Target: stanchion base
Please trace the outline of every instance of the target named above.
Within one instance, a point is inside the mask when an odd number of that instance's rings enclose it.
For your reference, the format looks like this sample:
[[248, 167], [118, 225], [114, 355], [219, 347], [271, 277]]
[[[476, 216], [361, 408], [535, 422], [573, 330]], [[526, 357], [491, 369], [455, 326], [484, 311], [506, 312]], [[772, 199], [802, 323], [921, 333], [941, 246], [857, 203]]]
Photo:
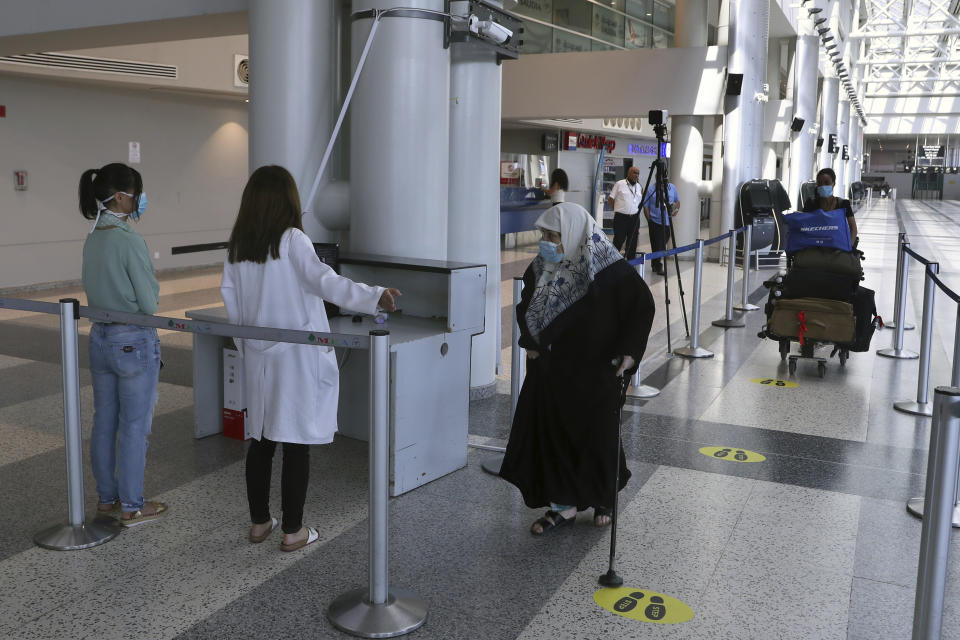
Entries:
[[883, 349], [877, 350], [877, 354], [883, 357], [898, 359], [915, 359], [919, 357], [919, 354], [905, 349], [896, 349], [891, 347]]
[[[907, 510], [910, 514], [922, 519], [924, 512], [924, 503], [925, 499], [922, 497], [917, 497], [907, 501], [906, 506]], [[953, 510], [952, 521], [952, 528], [960, 528], [960, 505], [955, 505]]]
[[[888, 323], [886, 321], [883, 328], [896, 329], [897, 322], [892, 321]], [[916, 328], [915, 325], [908, 323], [904, 324], [904, 331], [913, 330]]]
[[599, 577], [598, 582], [600, 585], [606, 588], [615, 588], [623, 586], [623, 580], [613, 569], [609, 569], [608, 572]]
[[903, 413], [914, 415], [931, 417], [933, 412], [931, 403], [920, 403], [913, 401], [900, 401], [894, 403], [894, 409]]
[[498, 456], [493, 456], [481, 462], [481, 468], [486, 472], [492, 475], [499, 476], [504, 459], [504, 455], [496, 455]]
[[419, 628], [426, 620], [428, 609], [427, 601], [410, 592], [399, 589], [390, 589], [385, 604], [374, 604], [369, 601], [367, 588], [359, 588], [341, 595], [331, 603], [326, 616], [336, 628], [352, 635], [367, 638], [389, 638], [407, 634]]
[[746, 312], [751, 311], [757, 310], [760, 308], [757, 306], [749, 303], [745, 305], [737, 305], [733, 307], [733, 310]]
[[709, 358], [714, 356], [714, 353], [701, 347], [692, 348], [690, 347], [683, 347], [674, 350], [674, 354], [689, 358]]
[[626, 395], [627, 397], [640, 398], [650, 398], [658, 396], [661, 392], [660, 389], [647, 385], [641, 385], [639, 386], [631, 386], [627, 388]]
[[93, 547], [110, 541], [122, 531], [123, 527], [115, 520], [111, 518], [99, 517], [90, 522], [75, 526], [68, 524], [58, 524], [47, 528], [35, 534], [34, 541], [38, 546], [48, 549], [62, 551], [79, 550]]
[[731, 319], [722, 318], [711, 322], [713, 326], [728, 328], [736, 328], [745, 327], [745, 322], [739, 319], [729, 318]]

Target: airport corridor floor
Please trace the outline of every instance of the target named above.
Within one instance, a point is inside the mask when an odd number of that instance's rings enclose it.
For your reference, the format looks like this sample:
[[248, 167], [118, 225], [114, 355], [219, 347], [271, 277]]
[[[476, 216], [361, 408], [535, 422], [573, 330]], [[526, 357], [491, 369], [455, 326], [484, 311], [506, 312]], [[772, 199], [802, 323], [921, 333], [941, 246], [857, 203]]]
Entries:
[[[494, 453], [471, 447], [466, 468], [390, 501], [390, 584], [413, 591], [429, 600], [429, 620], [411, 639], [516, 639], [898, 639], [910, 636], [921, 523], [905, 511], [905, 500], [923, 494], [930, 420], [896, 413], [891, 403], [916, 396], [917, 360], [884, 360], [874, 351], [889, 344], [893, 331], [877, 331], [870, 352], [854, 354], [844, 368], [831, 358], [824, 378], [808, 360], [791, 376], [774, 342], [756, 337], [764, 321], [762, 310], [747, 313], [745, 328], [722, 330], [709, 323], [723, 314], [726, 268], [710, 262], [704, 268], [701, 346], [716, 353], [713, 358], [692, 361], [668, 355], [662, 278], [650, 283], [659, 308], [642, 373], [645, 383], [662, 389], [657, 398], [628, 400], [623, 421], [624, 447], [633, 476], [620, 498], [617, 568], [629, 589], [606, 602], [626, 615], [613, 614], [596, 602], [597, 577], [607, 569], [610, 530], [594, 528], [590, 511], [580, 514], [576, 524], [535, 539], [527, 528], [540, 513], [526, 508], [515, 488], [480, 468]], [[147, 497], [170, 503], [168, 516], [126, 531], [109, 543], [85, 551], [51, 552], [33, 545], [32, 534], [66, 517], [58, 319], [0, 309], [0, 513], [0, 637], [13, 639], [348, 638], [329, 623], [324, 610], [336, 596], [367, 582], [367, 445], [347, 438], [312, 448], [306, 523], [319, 529], [321, 541], [297, 553], [280, 553], [278, 533], [262, 545], [249, 544], [244, 478], [244, 443], [219, 436], [193, 438], [191, 344], [189, 334], [161, 332], [164, 363], [145, 479]], [[867, 287], [876, 290], [880, 315], [892, 316], [897, 232], [905, 229], [918, 253], [940, 262], [944, 282], [958, 288], [960, 203], [878, 200], [858, 213]], [[522, 247], [502, 253], [503, 364], [494, 397], [471, 403], [470, 439], [473, 444], [504, 445], [510, 429], [510, 331], [513, 276], [522, 274], [536, 248]], [[170, 275], [161, 279], [161, 315], [182, 316], [185, 310], [219, 304], [219, 268]], [[930, 385], [949, 384], [956, 308], [945, 296], [938, 297]], [[943, 636], [960, 638], [960, 550], [952, 549]], [[81, 422], [88, 437], [93, 396], [86, 358], [88, 323], [81, 321]], [[911, 266], [907, 320], [920, 323], [922, 270]], [[672, 347], [686, 345], [678, 291], [672, 290], [670, 312]], [[750, 299], [762, 306], [769, 271], [753, 272]], [[680, 261], [688, 313], [692, 297], [692, 263]], [[21, 297], [55, 301], [77, 290], [24, 293]], [[85, 450], [87, 513], [96, 500]], [[906, 332], [906, 349], [919, 349], [920, 329]], [[279, 506], [279, 464], [275, 464], [274, 501]]]

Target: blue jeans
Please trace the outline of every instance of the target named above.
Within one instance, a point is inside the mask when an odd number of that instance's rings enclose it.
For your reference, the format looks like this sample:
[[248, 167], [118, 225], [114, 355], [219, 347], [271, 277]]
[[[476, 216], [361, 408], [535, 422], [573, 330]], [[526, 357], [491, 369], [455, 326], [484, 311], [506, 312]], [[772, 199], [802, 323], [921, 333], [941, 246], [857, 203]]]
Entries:
[[156, 330], [132, 325], [94, 323], [90, 333], [89, 357], [94, 393], [94, 421], [90, 444], [92, 467], [100, 503], [111, 503], [119, 499], [124, 512], [136, 511], [144, 507], [143, 480], [148, 436], [151, 430], [153, 413], [158, 397], [158, 380], [160, 365], [160, 344]]

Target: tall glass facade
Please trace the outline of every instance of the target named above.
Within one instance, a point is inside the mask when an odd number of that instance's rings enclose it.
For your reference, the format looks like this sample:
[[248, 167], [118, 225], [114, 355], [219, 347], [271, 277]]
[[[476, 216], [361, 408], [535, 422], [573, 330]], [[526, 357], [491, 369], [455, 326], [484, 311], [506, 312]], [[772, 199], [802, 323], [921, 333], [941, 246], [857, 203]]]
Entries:
[[594, 51], [639, 48], [664, 48], [673, 46], [674, 4], [671, 0], [520, 0], [514, 11], [525, 20], [522, 52], [526, 54]]

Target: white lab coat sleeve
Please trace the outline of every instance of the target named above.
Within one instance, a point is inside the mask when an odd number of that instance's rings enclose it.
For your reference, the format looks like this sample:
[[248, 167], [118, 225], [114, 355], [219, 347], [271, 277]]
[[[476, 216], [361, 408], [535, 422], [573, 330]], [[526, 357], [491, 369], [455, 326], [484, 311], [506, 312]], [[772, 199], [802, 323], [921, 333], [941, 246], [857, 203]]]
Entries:
[[376, 315], [379, 301], [386, 288], [358, 283], [337, 274], [334, 270], [319, 259], [308, 237], [301, 231], [295, 230], [290, 240], [289, 257], [299, 280], [304, 290], [348, 310]]
[[[226, 310], [229, 322], [233, 324], [242, 324], [242, 315], [238, 292], [233, 280], [232, 267], [225, 260], [220, 291]], [[235, 343], [241, 356], [243, 356], [243, 340], [236, 338]]]

